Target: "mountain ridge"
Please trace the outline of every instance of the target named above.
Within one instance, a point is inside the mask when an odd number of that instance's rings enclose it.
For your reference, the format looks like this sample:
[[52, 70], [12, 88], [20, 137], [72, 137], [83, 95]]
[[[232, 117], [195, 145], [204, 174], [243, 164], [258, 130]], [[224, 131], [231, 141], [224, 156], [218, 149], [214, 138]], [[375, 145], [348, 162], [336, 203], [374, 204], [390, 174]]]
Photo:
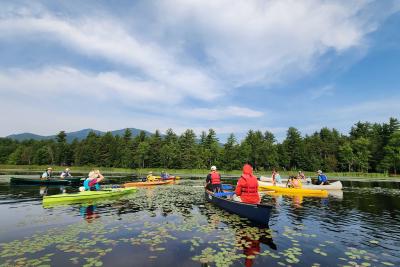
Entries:
[[[21, 141], [33, 139], [34, 140], [46, 140], [55, 139], [57, 135], [51, 135], [47, 136], [31, 133], [25, 132], [27, 133], [13, 134], [9, 135], [4, 138], [9, 138], [14, 140]], [[66, 132], [67, 137], [66, 135], [67, 142], [71, 142], [75, 139], [82, 140], [86, 138], [89, 133], [93, 131], [94, 132], [99, 135], [103, 135], [107, 133], [99, 130], [88, 128], [77, 131], [70, 132]], [[126, 129], [130, 129], [133, 137], [138, 135], [141, 131], [144, 131], [148, 136], [154, 134], [148, 131], [135, 128], [123, 128], [125, 129], [121, 129], [110, 131], [114, 136], [118, 135], [122, 136], [124, 133]]]

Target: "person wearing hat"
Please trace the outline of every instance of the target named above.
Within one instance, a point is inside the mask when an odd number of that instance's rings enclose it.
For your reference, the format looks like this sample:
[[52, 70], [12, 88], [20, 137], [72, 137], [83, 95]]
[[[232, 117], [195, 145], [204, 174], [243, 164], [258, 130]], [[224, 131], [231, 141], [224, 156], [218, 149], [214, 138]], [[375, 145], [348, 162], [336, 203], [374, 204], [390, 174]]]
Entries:
[[60, 178], [65, 178], [72, 177], [71, 172], [70, 174], [70, 170], [71, 169], [67, 168], [61, 173]]
[[318, 170], [317, 173], [318, 175], [316, 184], [319, 185], [325, 185], [329, 184], [327, 176], [324, 174], [323, 173], [321, 170]]
[[207, 175], [206, 182], [207, 183], [206, 188], [207, 189], [214, 192], [222, 192], [221, 183], [221, 177], [217, 170], [216, 166], [212, 166], [211, 168], [211, 172]]
[[41, 179], [48, 179], [52, 178], [52, 168], [50, 167], [48, 168], [47, 169], [41, 176]]

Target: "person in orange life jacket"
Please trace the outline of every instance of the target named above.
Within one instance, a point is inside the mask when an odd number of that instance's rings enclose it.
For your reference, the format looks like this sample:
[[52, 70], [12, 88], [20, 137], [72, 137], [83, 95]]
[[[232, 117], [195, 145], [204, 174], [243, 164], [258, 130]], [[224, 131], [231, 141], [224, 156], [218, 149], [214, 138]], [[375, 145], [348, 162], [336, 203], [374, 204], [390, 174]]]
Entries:
[[211, 168], [211, 172], [207, 175], [206, 182], [207, 183], [206, 188], [211, 191], [216, 192], [222, 192], [221, 183], [221, 177], [217, 170], [216, 166], [212, 166]]
[[254, 204], [256, 204], [260, 203], [260, 197], [258, 193], [258, 182], [256, 176], [253, 175], [253, 169], [251, 165], [247, 164], [245, 164], [243, 168], [243, 172], [237, 183], [236, 189], [235, 191], [236, 195], [240, 197], [242, 202]]

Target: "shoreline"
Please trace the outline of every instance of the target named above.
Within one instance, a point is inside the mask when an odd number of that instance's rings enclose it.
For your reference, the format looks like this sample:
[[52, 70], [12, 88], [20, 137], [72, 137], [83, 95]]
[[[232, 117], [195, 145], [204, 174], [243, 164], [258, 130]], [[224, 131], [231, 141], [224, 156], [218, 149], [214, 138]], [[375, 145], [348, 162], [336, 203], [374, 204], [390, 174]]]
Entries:
[[[71, 166], [72, 174], [76, 176], [80, 176], [85, 175], [94, 168], [99, 169], [106, 175], [115, 176], [129, 176], [131, 175], [144, 176], [151, 171], [156, 174], [158, 174], [165, 170], [172, 175], [179, 176], [183, 178], [197, 178], [206, 177], [208, 173], [208, 170], [202, 169], [172, 169], [150, 168], [139, 169], [119, 168], [102, 167], [80, 166], [75, 167]], [[355, 172], [345, 173], [341, 172], [335, 173], [328, 173], [326, 174], [330, 180], [351, 181], [385, 181], [400, 182], [400, 176], [390, 176], [379, 173], [359, 173]], [[34, 175], [39, 174], [47, 168], [47, 165], [43, 166], [35, 165], [0, 165], [0, 175], [22, 175], [27, 174]], [[239, 170], [228, 171], [220, 170], [221, 176], [225, 178], [237, 178], [241, 175], [241, 171]], [[298, 171], [281, 171], [281, 176], [285, 178], [291, 175], [295, 175]], [[261, 171], [253, 173], [258, 177], [263, 176], [269, 177], [271, 172], [269, 171]], [[56, 174], [64, 170], [65, 166], [51, 166]], [[307, 177], [315, 178], [316, 176], [314, 172], [304, 172]]]

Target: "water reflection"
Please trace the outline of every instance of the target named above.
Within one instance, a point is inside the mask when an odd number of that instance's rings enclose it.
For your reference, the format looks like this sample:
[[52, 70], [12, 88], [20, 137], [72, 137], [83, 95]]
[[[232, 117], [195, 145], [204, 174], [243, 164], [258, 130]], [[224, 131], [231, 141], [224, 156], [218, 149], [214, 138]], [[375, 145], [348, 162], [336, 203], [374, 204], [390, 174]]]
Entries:
[[97, 207], [96, 205], [82, 205], [80, 208], [80, 214], [88, 223], [92, 223], [95, 220], [101, 217], [96, 211]]
[[[325, 266], [350, 265], [351, 260], [360, 266], [363, 263], [381, 267], [383, 262], [400, 266], [398, 251], [400, 244], [400, 193], [394, 189], [376, 188], [345, 188], [343, 199], [330, 196], [326, 199], [303, 197], [299, 198], [279, 195], [265, 195], [262, 202], [273, 203], [276, 207], [272, 213], [270, 229], [257, 227], [246, 220], [205, 202], [202, 189], [193, 186], [203, 182], [183, 181], [180, 185], [143, 189], [132, 195], [82, 204], [71, 204], [42, 209], [39, 187], [10, 187], [6, 184], [0, 184], [0, 207], [2, 214], [8, 214], [8, 222], [0, 221], [0, 264], [18, 265], [16, 261], [25, 258], [25, 265], [51, 260], [51, 265], [70, 266], [72, 260], [77, 265], [91, 264], [94, 259], [106, 266], [125, 266], [132, 263], [132, 258], [138, 266], [171, 266], [175, 265], [194, 266], [204, 265], [235, 266], [275, 266], [280, 265], [311, 266], [315, 263]], [[48, 187], [48, 193], [59, 193], [59, 188]], [[8, 202], [25, 199], [26, 203], [10, 203]]]

